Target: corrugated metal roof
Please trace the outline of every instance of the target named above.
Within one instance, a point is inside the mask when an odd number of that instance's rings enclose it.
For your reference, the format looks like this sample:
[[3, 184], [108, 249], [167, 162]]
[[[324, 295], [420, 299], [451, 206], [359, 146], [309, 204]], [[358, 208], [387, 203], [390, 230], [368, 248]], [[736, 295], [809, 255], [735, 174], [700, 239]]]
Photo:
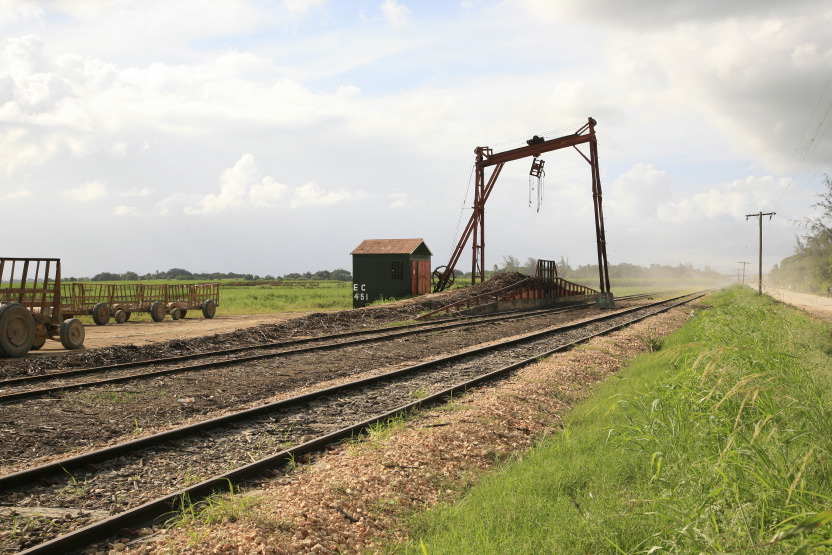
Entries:
[[423, 243], [423, 239], [368, 239], [363, 241], [350, 253], [351, 255], [360, 254], [411, 254], [419, 248]]

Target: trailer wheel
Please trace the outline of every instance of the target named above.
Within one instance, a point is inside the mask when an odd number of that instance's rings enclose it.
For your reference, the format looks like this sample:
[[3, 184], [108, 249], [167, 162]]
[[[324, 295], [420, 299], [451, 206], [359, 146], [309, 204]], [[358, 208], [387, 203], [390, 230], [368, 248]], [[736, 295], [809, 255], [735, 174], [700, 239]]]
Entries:
[[71, 350], [80, 349], [83, 345], [85, 337], [85, 330], [81, 321], [75, 318], [71, 318], [62, 322], [60, 326], [60, 339], [63, 346], [67, 349]]
[[114, 315], [114, 319], [117, 324], [121, 324], [127, 321], [128, 317], [128, 313], [125, 311], [120, 309], [116, 311]]
[[35, 337], [31, 349], [34, 350], [38, 350], [43, 347], [46, 341], [47, 337], [46, 335], [39, 335], [36, 331]]
[[0, 356], [17, 358], [25, 355], [32, 347], [35, 337], [35, 329], [34, 320], [30, 311], [19, 303], [14, 302], [0, 305]]
[[209, 299], [202, 304], [202, 308], [203, 316], [208, 319], [213, 318], [216, 312], [216, 305], [213, 300]]
[[181, 311], [178, 307], [174, 307], [171, 311], [170, 313], [173, 320], [178, 320], [182, 317], [181, 312]]
[[94, 305], [92, 314], [94, 322], [98, 325], [105, 325], [109, 322], [110, 316], [110, 310], [109, 306], [105, 303], [101, 302]]
[[156, 301], [151, 305], [150, 310], [150, 316], [154, 322], [160, 322], [164, 320], [166, 309], [163, 301]]

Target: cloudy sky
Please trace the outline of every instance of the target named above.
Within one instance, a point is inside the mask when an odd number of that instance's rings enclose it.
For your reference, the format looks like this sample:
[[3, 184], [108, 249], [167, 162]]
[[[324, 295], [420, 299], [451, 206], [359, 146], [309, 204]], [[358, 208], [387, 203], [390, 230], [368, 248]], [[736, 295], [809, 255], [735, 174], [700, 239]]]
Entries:
[[[103, 271], [145, 273], [177, 267], [197, 272], [231, 271], [264, 275], [351, 267], [350, 250], [367, 238], [423, 238], [434, 253], [433, 266], [446, 263], [471, 212], [473, 148], [488, 145], [498, 151], [520, 146], [535, 133], [550, 138], [573, 133], [591, 117], [596, 118], [610, 263], [707, 265], [734, 275], [741, 260], [756, 263], [758, 225], [747, 213], [777, 212], [764, 222], [765, 268], [792, 254], [798, 221], [808, 216], [825, 173], [832, 173], [832, 4], [824, 0], [668, 0], [659, 2], [644, 0], [227, 0], [0, 0], [0, 230], [3, 256], [61, 257], [65, 275], [90, 276]], [[568, 259], [573, 266], [595, 262], [589, 166], [572, 149], [547, 153], [543, 204], [529, 203], [528, 159], [507, 164], [486, 207], [486, 266], [490, 268], [505, 256]], [[470, 271], [469, 248], [458, 266]]]

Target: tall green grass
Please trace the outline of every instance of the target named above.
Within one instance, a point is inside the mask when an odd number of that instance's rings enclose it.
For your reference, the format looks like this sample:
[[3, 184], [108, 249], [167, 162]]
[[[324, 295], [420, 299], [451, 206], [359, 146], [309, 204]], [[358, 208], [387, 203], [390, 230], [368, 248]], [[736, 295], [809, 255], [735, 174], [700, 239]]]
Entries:
[[301, 312], [321, 310], [343, 310], [352, 308], [352, 292], [351, 283], [349, 287], [333, 287], [323, 286], [304, 288], [298, 287], [248, 286], [220, 287], [220, 309], [223, 314], [250, 314], [284, 312]]
[[619, 377], [607, 381], [594, 396], [575, 410], [565, 429], [531, 451], [520, 463], [507, 464], [472, 488], [460, 503], [436, 509], [418, 520], [405, 553], [806, 553], [832, 545], [832, 392], [832, 339], [829, 325], [812, 321], [796, 311], [738, 286], [712, 297], [710, 309], [696, 315], [685, 327], [667, 338], [662, 351], [637, 358]]

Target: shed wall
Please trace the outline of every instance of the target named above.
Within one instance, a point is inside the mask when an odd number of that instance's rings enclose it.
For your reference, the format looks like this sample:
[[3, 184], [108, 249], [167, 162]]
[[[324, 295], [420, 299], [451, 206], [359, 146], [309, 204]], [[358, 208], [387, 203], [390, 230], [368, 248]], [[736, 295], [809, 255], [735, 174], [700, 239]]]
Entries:
[[411, 262], [422, 260], [430, 261], [430, 255], [402, 254], [353, 254], [353, 308], [359, 308], [385, 298], [401, 298], [412, 295], [412, 275]]

